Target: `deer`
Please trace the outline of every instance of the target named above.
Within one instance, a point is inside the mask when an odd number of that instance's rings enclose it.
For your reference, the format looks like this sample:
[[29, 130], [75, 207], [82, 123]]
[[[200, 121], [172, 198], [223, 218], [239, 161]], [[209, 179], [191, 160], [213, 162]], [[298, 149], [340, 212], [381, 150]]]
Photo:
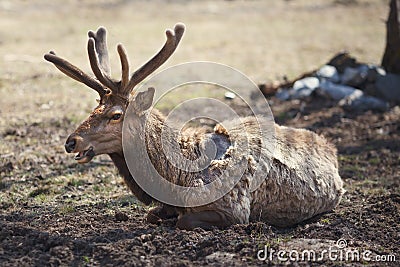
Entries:
[[[46, 60], [54, 64], [61, 72], [95, 90], [99, 95], [98, 105], [89, 116], [66, 140], [65, 149], [67, 153], [76, 153], [75, 160], [81, 164], [88, 163], [97, 155], [108, 154], [134, 196], [145, 205], [157, 204], [146, 214], [146, 221], [150, 223], [158, 223], [171, 218], [176, 219], [176, 228], [191, 230], [197, 227], [205, 229], [225, 228], [235, 224], [245, 224], [251, 221], [261, 221], [277, 227], [291, 227], [321, 214], [332, 211], [339, 203], [344, 192], [343, 183], [338, 171], [337, 153], [336, 148], [323, 137], [305, 129], [297, 129], [283, 126], [273, 123], [275, 143], [274, 154], [260, 154], [260, 144], [265, 143], [257, 128], [258, 121], [252, 116], [217, 124], [211, 132], [199, 127], [177, 134], [175, 130], [165, 123], [166, 117], [152, 105], [154, 98], [155, 88], [150, 88], [141, 92], [136, 92], [135, 87], [167, 61], [177, 48], [185, 30], [184, 24], [178, 22], [172, 30], [166, 30], [166, 42], [157, 54], [131, 74], [126, 51], [122, 44], [116, 45], [121, 64], [121, 80], [114, 80], [111, 76], [106, 37], [106, 29], [102, 26], [95, 32], [89, 30], [87, 48], [90, 65], [96, 79], [89, 75], [51, 51], [43, 56]], [[182, 207], [160, 202], [156, 197], [149, 194], [139, 185], [130, 171], [124, 154], [122, 142], [122, 130], [128, 107], [129, 111], [130, 129], [134, 142], [141, 142], [145, 144], [148, 156], [158, 173], [171, 183], [187, 187], [199, 187], [218, 179], [220, 173], [224, 171], [232, 175], [236, 172], [235, 164], [244, 163], [245, 169], [240, 178], [230, 191], [220, 198], [210, 203], [200, 206]], [[204, 171], [183, 171], [170, 162], [162, 148], [161, 136], [162, 131], [170, 142], [177, 142], [186, 158], [198, 158], [202, 152], [198, 149], [206, 141], [212, 141], [219, 152]], [[258, 168], [263, 165], [268, 165], [268, 172], [264, 172], [265, 177], [255, 190], [250, 189]], [[249, 150], [241, 150], [238, 140], [249, 140]], [[143, 177], [150, 181], [154, 177]]]

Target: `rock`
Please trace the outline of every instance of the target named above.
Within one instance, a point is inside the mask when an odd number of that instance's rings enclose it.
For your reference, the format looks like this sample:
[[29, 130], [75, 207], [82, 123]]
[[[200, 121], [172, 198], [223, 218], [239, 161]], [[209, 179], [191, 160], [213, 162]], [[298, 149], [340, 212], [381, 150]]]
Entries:
[[310, 96], [319, 86], [320, 82], [318, 78], [314, 77], [307, 77], [302, 79], [298, 80], [294, 83], [292, 88], [286, 89], [281, 89], [276, 93], [276, 97], [281, 100], [284, 101], [291, 99], [304, 99]]
[[290, 98], [291, 99], [304, 99], [310, 96], [314, 91], [316, 89], [319, 87], [320, 83], [319, 79], [315, 77], [307, 77], [297, 81], [293, 84], [293, 88], [289, 90]]
[[356, 68], [349, 67], [345, 69], [343, 74], [341, 77], [341, 83], [347, 85], [354, 87], [359, 87], [366, 81], [368, 74], [369, 69], [368, 65], [363, 64]]
[[393, 73], [388, 73], [385, 75], [378, 75], [377, 79], [376, 80], [375, 85], [377, 92], [377, 94], [381, 95], [383, 98], [389, 101], [392, 101], [396, 103], [400, 103], [400, 75], [392, 74]]
[[205, 258], [209, 261], [219, 262], [223, 263], [232, 259], [235, 255], [236, 254], [225, 252], [218, 251], [206, 256]]
[[336, 84], [333, 83], [329, 81], [322, 81], [320, 85], [320, 90], [319, 90], [323, 95], [327, 95], [333, 99], [336, 100], [340, 100], [352, 94], [356, 89], [352, 87], [344, 85]]
[[320, 83], [319, 79], [315, 77], [307, 77], [296, 81], [293, 85], [293, 89], [295, 90], [299, 90], [304, 88], [308, 88], [314, 90], [319, 87]]
[[367, 83], [363, 89], [363, 92], [368, 95], [380, 98], [382, 98], [382, 96], [377, 93], [377, 89], [376, 88], [375, 83]]
[[289, 92], [290, 94], [290, 99], [305, 99], [311, 95], [314, 91], [316, 89], [313, 89], [305, 87], [297, 90], [293, 90]]
[[342, 77], [341, 75], [341, 82], [342, 84], [346, 84], [357, 76], [358, 72], [356, 68], [348, 67], [344, 70]]
[[224, 96], [225, 96], [225, 99], [227, 99], [231, 100], [235, 98], [236, 96], [236, 94], [232, 92], [228, 91], [229, 92], [226, 92]]
[[359, 72], [361, 76], [364, 80], [367, 78], [368, 72], [371, 67], [372, 66], [370, 66], [366, 64], [361, 64], [363, 65], [360, 65], [357, 69]]
[[356, 89], [354, 92], [340, 101], [339, 102], [339, 106], [341, 106], [344, 108], [352, 110], [361, 111], [371, 110], [380, 111], [385, 111], [388, 109], [389, 105], [388, 103], [382, 100], [375, 97], [370, 96], [366, 96], [361, 90]]
[[285, 101], [289, 99], [290, 97], [289, 90], [285, 89], [279, 89], [275, 96], [280, 100]]
[[377, 66], [373, 65], [369, 65], [368, 67], [367, 78], [366, 77], [367, 82], [371, 83], [375, 83], [378, 76], [381, 75], [386, 75], [386, 71], [383, 69]]
[[338, 72], [336, 68], [333, 66], [329, 65], [325, 65], [319, 69], [316, 73], [317, 76], [321, 78], [324, 78], [332, 82], [337, 83], [340, 81], [340, 77]]

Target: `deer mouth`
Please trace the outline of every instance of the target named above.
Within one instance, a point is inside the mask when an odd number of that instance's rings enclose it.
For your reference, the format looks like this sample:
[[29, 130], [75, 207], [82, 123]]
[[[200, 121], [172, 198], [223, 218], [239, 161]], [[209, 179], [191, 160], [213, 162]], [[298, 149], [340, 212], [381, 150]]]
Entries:
[[95, 153], [92, 146], [89, 149], [82, 151], [77, 154], [74, 159], [79, 163], [84, 164], [82, 163], [86, 163], [92, 160], [92, 159], [95, 155]]

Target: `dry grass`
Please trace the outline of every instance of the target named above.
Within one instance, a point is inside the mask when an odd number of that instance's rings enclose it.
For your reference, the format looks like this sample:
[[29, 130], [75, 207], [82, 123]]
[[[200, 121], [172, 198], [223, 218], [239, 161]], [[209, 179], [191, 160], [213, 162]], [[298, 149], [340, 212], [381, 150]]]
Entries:
[[[119, 64], [115, 51], [115, 43], [122, 42], [126, 45], [133, 66], [137, 66], [144, 62], [160, 47], [164, 40], [163, 32], [165, 27], [172, 27], [175, 22], [181, 21], [187, 24], [187, 32], [177, 53], [164, 67], [183, 62], [197, 60], [214, 61], [230, 65], [244, 72], [256, 82], [275, 78], [286, 74], [291, 77], [316, 67], [326, 61], [335, 53], [345, 48], [359, 59], [366, 62], [379, 63], [384, 45], [385, 31], [384, 22], [388, 9], [386, 0], [359, 0], [357, 5], [334, 5], [332, 0], [308, 1], [304, 0], [288, 1], [96, 1], [54, 1], [50, 2], [43, 1], [1, 1], [0, 6], [0, 95], [1, 116], [10, 119], [22, 118], [29, 114], [35, 114], [34, 118], [53, 116], [67, 110], [82, 119], [88, 108], [93, 107], [95, 94], [85, 89], [75, 89], [83, 87], [65, 77], [43, 60], [43, 54], [52, 49], [88, 71], [87, 58], [85, 48], [87, 31], [104, 24], [109, 30], [109, 43], [114, 74], [118, 76]], [[51, 110], [43, 109], [42, 105], [50, 102]], [[0, 120], [0, 126], [4, 126], [5, 120]]]

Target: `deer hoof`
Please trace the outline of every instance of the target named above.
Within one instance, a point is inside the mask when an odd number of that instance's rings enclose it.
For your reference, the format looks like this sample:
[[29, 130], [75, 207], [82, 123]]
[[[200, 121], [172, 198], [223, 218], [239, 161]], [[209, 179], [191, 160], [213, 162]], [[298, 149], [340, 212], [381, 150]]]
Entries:
[[177, 213], [176, 213], [175, 209], [168, 207], [162, 206], [157, 207], [151, 208], [146, 216], [146, 222], [153, 224], [159, 224], [164, 220], [173, 218], [177, 217]]

